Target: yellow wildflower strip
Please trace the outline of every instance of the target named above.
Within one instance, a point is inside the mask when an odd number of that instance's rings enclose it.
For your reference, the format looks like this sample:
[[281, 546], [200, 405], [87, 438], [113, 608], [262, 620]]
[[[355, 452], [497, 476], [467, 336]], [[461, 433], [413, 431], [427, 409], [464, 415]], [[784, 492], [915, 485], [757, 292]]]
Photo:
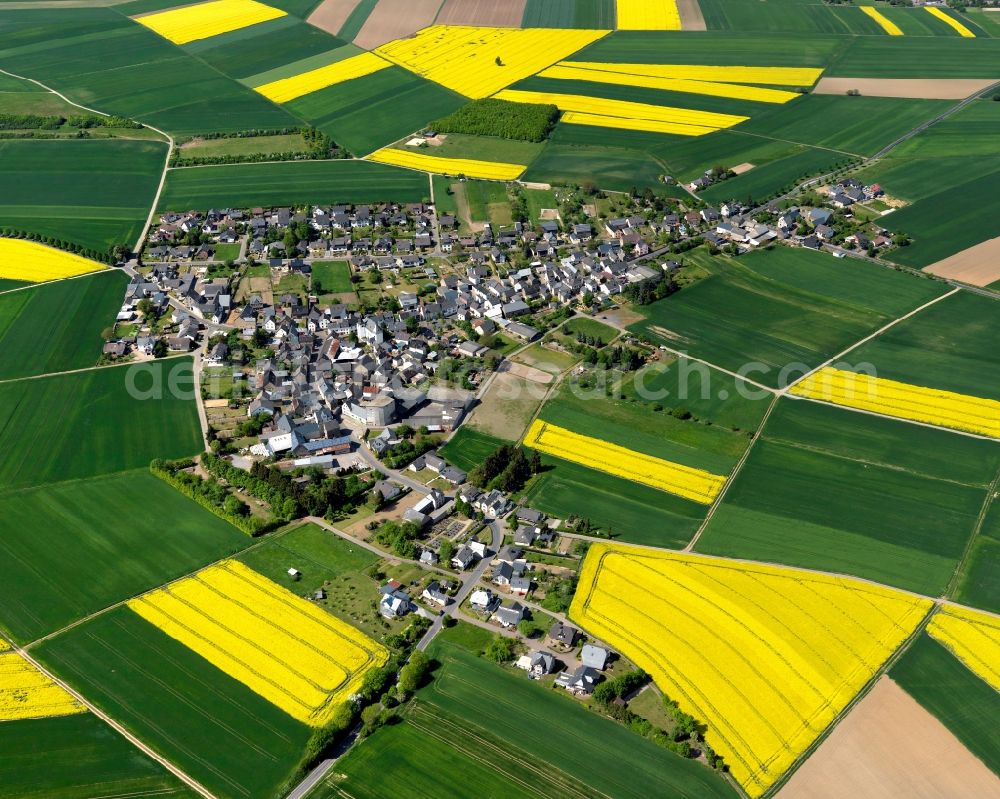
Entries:
[[586, 630], [618, 650], [651, 675], [661, 689], [685, 711], [707, 725], [706, 741], [724, 758], [733, 776], [751, 797], [759, 797], [773, 785], [817, 739], [916, 628], [933, 604], [928, 600], [858, 580], [794, 569], [602, 543], [593, 543], [585, 561], [569, 616]]
[[392, 66], [391, 63], [373, 53], [367, 52], [294, 76], [278, 80], [256, 87], [256, 91], [276, 103], [286, 103], [297, 98], [343, 82], [366, 76]]
[[[679, 134], [696, 136], [722, 128], [727, 128], [745, 121], [748, 117], [689, 109], [577, 95], [533, 91], [505, 90], [497, 93], [496, 98], [514, 102], [552, 104], [556, 105], [561, 111], [615, 118], [619, 120], [619, 127], [630, 129], [632, 121], [668, 123], [675, 125]], [[564, 122], [579, 117], [564, 118]]]
[[617, 26], [619, 30], [681, 30], [682, 26], [676, 0], [617, 0]]
[[252, 0], [214, 0], [208, 2], [135, 17], [136, 21], [174, 43], [179, 45], [208, 38], [263, 22], [286, 16], [286, 11]]
[[0, 238], [0, 278], [32, 282], [39, 282], [91, 273], [105, 269], [105, 265], [92, 260], [31, 241], [6, 238]]
[[791, 394], [894, 417], [1000, 438], [1000, 401], [926, 387], [825, 367], [792, 387]]
[[575, 433], [567, 429], [536, 419], [524, 439], [525, 446], [565, 460], [649, 486], [703, 504], [711, 504], [725, 483], [726, 478], [706, 471], [682, 465], [634, 451], [599, 439]]
[[995, 689], [1000, 691], [1000, 618], [961, 606], [948, 604], [944, 606], [933, 616], [927, 629], [930, 635], [949, 649], [971, 670]]
[[368, 156], [367, 160], [426, 172], [469, 177], [489, 180], [510, 181], [515, 180], [527, 169], [527, 165], [433, 156], [416, 151], [385, 148]]
[[388, 650], [359, 631], [238, 562], [226, 561], [127, 603], [133, 611], [293, 717], [312, 726], [321, 726], [329, 721], [338, 706], [359, 690], [366, 672], [387, 662]]
[[483, 98], [534, 74], [605, 36], [608, 30], [519, 29], [437, 25], [421, 30], [412, 37], [391, 42], [376, 49], [377, 54], [415, 73], [471, 98]]
[[783, 104], [802, 96], [795, 92], [737, 84], [673, 78], [663, 78], [593, 70], [575, 67], [571, 62], [562, 62], [538, 74], [543, 78], [586, 81], [623, 86], [630, 86], [668, 91], [705, 95], [760, 102]]
[[861, 6], [860, 10], [876, 22], [883, 30], [887, 34], [893, 36], [899, 36], [903, 35], [903, 31], [883, 14], [872, 6]]
[[558, 65], [596, 71], [670, 79], [698, 80], [713, 82], [792, 86], [811, 86], [822, 75], [822, 69], [816, 68], [731, 66], [690, 65], [682, 64], [646, 64], [563, 61]]
[[86, 712], [86, 708], [61, 687], [55, 683], [20, 655], [10, 651], [6, 644], [0, 640], [0, 717], [0, 722], [23, 719], [70, 715]]
[[975, 38], [975, 34], [967, 27], [942, 9], [941, 8], [925, 6], [925, 10], [947, 24], [958, 33], [961, 37], [968, 38]]

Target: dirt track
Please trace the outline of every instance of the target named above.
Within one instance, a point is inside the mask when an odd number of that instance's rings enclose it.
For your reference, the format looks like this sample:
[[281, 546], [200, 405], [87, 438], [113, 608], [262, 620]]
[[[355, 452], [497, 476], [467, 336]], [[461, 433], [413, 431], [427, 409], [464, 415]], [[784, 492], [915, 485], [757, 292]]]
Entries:
[[527, 0], [445, 0], [436, 20], [436, 24], [473, 25], [504, 27], [520, 27]]
[[925, 99], [963, 99], [993, 84], [996, 79], [906, 79], [822, 77], [813, 90], [814, 94], [843, 95], [850, 90], [858, 90], [862, 96]]
[[441, 0], [380, 0], [364, 24], [354, 42], [365, 49], [373, 49], [392, 40], [408, 37], [419, 30], [433, 24], [441, 4]]
[[337, 35], [341, 28], [361, 0], [324, 0], [307, 19], [309, 23], [333, 35]]
[[699, 5], [698, 0], [677, 0], [677, 6], [681, 22], [681, 28], [685, 31], [705, 31], [707, 28], [706, 23]]
[[884, 675], [780, 791], [776, 799], [879, 799], [1000, 799], [1000, 779], [966, 749], [953, 734], [888, 677]]
[[1000, 280], [1000, 237], [996, 237], [969, 248], [927, 267], [923, 271], [942, 277], [956, 280], [979, 287], [985, 287]]

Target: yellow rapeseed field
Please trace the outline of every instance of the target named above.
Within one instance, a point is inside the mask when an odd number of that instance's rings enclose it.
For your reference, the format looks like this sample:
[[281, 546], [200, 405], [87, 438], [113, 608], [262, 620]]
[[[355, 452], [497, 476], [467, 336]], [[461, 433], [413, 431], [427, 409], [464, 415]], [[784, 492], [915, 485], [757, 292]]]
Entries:
[[899, 36], [903, 35], [903, 31], [883, 14], [872, 6], [861, 6], [860, 10], [875, 21], [888, 35], [895, 36]]
[[946, 604], [933, 616], [927, 629], [930, 635], [947, 647], [975, 673], [995, 689], [1000, 691], [1000, 618], [961, 606]]
[[465, 159], [440, 157], [416, 151], [386, 148], [369, 155], [368, 159], [376, 162], [434, 173], [453, 175], [463, 175], [470, 178], [509, 181], [515, 180], [527, 169], [526, 165]]
[[213, 0], [201, 4], [176, 8], [135, 18], [136, 21], [176, 44], [185, 44], [285, 16], [286, 11], [252, 0]]
[[677, 126], [677, 132], [684, 136], [685, 125], [689, 130], [686, 135], [696, 136], [722, 128], [727, 128], [746, 121], [748, 117], [626, 101], [547, 92], [512, 90], [505, 90], [497, 93], [496, 98], [514, 102], [552, 104], [556, 105], [561, 111], [619, 119], [618, 126], [630, 130], [632, 121], [668, 123]]
[[276, 103], [286, 103], [297, 98], [343, 82], [366, 76], [392, 66], [391, 63], [373, 53], [367, 52], [294, 76], [278, 80], [256, 87], [256, 91]]
[[1000, 438], [1000, 401], [931, 388], [825, 367], [789, 389], [792, 394], [899, 418]]
[[961, 37], [970, 38], [975, 38], [975, 33], [956, 19], [940, 8], [925, 6], [925, 10], [947, 24], [958, 33]]
[[916, 628], [932, 606], [931, 601], [857, 580], [788, 568], [602, 543], [593, 543], [585, 561], [569, 617], [644, 669], [681, 709], [707, 725], [706, 741], [724, 758], [732, 774], [751, 797], [760, 797], [792, 766]]
[[10, 651], [6, 643], [0, 641], [0, 681], [0, 721], [68, 715], [86, 712], [86, 708], [62, 688], [53, 682], [20, 655]]
[[822, 69], [816, 68], [734, 66], [689, 65], [685, 64], [646, 64], [563, 61], [561, 65], [601, 72], [608, 72], [657, 78], [695, 80], [715, 82], [791, 86], [810, 86], [822, 75]]
[[676, 0], [617, 0], [617, 27], [621, 30], [681, 30], [681, 22]]
[[236, 561], [226, 561], [127, 603], [133, 611], [290, 715], [315, 727], [327, 723], [338, 705], [358, 690], [368, 669], [386, 664], [389, 652], [361, 632]]
[[631, 119], [625, 120], [619, 117], [579, 112], [566, 112], [561, 116], [561, 121], [567, 124], [571, 124], [641, 131], [688, 136], [699, 136], [718, 131], [717, 128], [688, 125], [653, 120], [637, 119]]
[[606, 35], [608, 30], [518, 29], [439, 25], [429, 27], [408, 38], [394, 41], [375, 49], [377, 54], [418, 74], [470, 98], [484, 98], [557, 62]]
[[104, 265], [95, 261], [34, 242], [20, 239], [0, 238], [0, 278], [33, 282], [39, 282], [85, 274], [105, 269]]
[[555, 79], [586, 81], [624, 86], [631, 86], [677, 92], [715, 96], [743, 100], [782, 104], [802, 96], [796, 92], [731, 83], [684, 79], [655, 77], [608, 71], [602, 71], [577, 67], [571, 62], [563, 62], [539, 73], [539, 77]]
[[575, 433], [567, 429], [536, 419], [524, 439], [525, 446], [579, 464], [656, 488], [704, 504], [710, 504], [721, 490], [726, 478], [703, 470], [685, 466], [641, 453], [595, 438]]

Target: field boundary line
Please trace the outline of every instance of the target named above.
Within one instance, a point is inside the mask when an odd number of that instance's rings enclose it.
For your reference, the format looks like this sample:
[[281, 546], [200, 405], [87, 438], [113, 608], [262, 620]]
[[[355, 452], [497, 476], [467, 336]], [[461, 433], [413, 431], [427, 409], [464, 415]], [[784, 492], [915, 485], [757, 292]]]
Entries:
[[973, 550], [976, 541], [984, 526], [989, 512], [995, 500], [995, 496], [1000, 485], [1000, 471], [998, 471], [988, 489], [978, 517], [964, 549], [961, 557], [956, 564], [954, 571], [944, 591], [944, 598], [953, 601], [953, 596], [958, 589], [964, 570]]
[[98, 371], [116, 368], [124, 368], [149, 363], [157, 363], [181, 359], [187, 357], [191, 357], [189, 353], [180, 353], [174, 355], [170, 355], [155, 360], [105, 364], [69, 370], [45, 373], [37, 375], [30, 375], [14, 378], [0, 379], [0, 385], [12, 383], [50, 378], [66, 375], [70, 375], [93, 371]]
[[881, 679], [887, 676], [890, 669], [925, 631], [931, 619], [938, 610], [942, 600], [936, 599], [912, 632], [889, 656], [878, 670], [816, 738], [812, 743], [771, 786], [761, 799], [773, 799], [798, 769], [814, 755], [819, 748], [833, 733], [836, 728], [874, 688]]
[[837, 360], [845, 356], [872, 340], [880, 336], [895, 326], [921, 313], [932, 306], [959, 293], [962, 289], [957, 287], [912, 310], [904, 315], [896, 318], [874, 332], [840, 352], [803, 375], [802, 377], [779, 390], [779, 394], [787, 394], [792, 388], [808, 379]]
[[1000, 443], [1000, 439], [990, 436], [938, 425], [920, 421], [836, 403], [820, 399], [792, 394], [785, 394], [786, 399], [809, 402], [838, 408], [847, 411], [918, 426], [975, 439]]
[[[29, 290], [52, 284], [83, 278], [87, 278], [113, 271], [114, 267], [109, 266], [85, 273], [61, 277], [48, 280], [36, 281], [29, 281], [24, 285], [0, 291], [0, 296], [2, 296], [22, 291]], [[16, 280], [14, 277], [10, 280]]]
[[26, 651], [61, 635], [128, 604], [132, 600], [140, 599], [194, 576], [203, 571], [226, 561], [236, 559], [268, 543], [276, 538], [283, 537], [302, 525], [298, 524], [290, 524], [289, 526], [269, 534], [253, 539], [250, 545], [230, 554], [217, 559], [183, 575], [102, 608], [63, 627], [25, 644], [22, 649]]
[[117, 732], [139, 750], [158, 763], [194, 791], [207, 799], [218, 799], [215, 795], [197, 781], [145, 743], [112, 717], [93, 704], [67, 683], [56, 676], [35, 659], [22, 647], [13, 644], [12, 649], [45, 676], [86, 707], [89, 711]]
[[756, 444], [762, 437], [768, 420], [773, 411], [777, 406], [779, 399], [779, 394], [774, 394], [770, 403], [755, 432], [754, 437], [748, 445], [742, 456], [728, 476], [721, 490], [708, 510], [705, 518], [691, 539], [681, 552], [692, 553], [696, 544], [708, 526], [724, 499], [730, 487], [735, 481], [749, 457]]
[[[864, 155], [830, 147], [791, 140], [748, 131], [741, 131], [734, 129], [727, 129], [725, 132], [774, 141], [802, 147], [809, 149], [820, 150], [840, 154], [854, 158], [865, 159]], [[767, 163], [776, 163], [779, 159], [775, 161]]]

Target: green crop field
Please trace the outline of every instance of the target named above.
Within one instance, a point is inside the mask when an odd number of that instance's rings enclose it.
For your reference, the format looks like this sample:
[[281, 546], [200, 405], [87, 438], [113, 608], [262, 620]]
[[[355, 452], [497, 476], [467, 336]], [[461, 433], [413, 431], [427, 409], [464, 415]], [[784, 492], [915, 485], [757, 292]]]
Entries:
[[133, 246], [153, 201], [166, 156], [165, 142], [106, 140], [0, 140], [0, 226], [28, 231], [75, 243], [104, 252], [117, 243]]
[[[449, 158], [465, 158], [526, 165], [530, 164], [543, 148], [544, 144], [490, 136], [470, 135], [459, 133], [449, 133], [443, 142], [430, 151], [434, 156]], [[413, 152], [413, 148], [401, 147], [403, 151]], [[426, 154], [428, 151], [420, 151]]]
[[989, 442], [809, 402], [782, 400], [769, 420], [764, 432], [697, 545], [697, 551], [851, 574], [935, 596], [943, 594], [973, 534], [991, 482], [1000, 467], [1000, 448]]
[[890, 677], [939, 720], [974, 754], [994, 772], [1000, 775], [1000, 727], [995, 722], [1000, 710], [1000, 694], [968, 669], [944, 647], [925, 633], [916, 640], [889, 672]]
[[591, 182], [610, 190], [627, 191], [634, 187], [642, 188], [663, 186], [658, 176], [667, 172], [665, 166], [645, 152], [614, 147], [561, 145], [553, 141], [548, 144], [522, 177], [524, 181], [576, 185]]
[[524, 493], [525, 503], [552, 516], [564, 519], [571, 515], [588, 518], [593, 526], [622, 541], [671, 548], [682, 548], [698, 528], [707, 510], [705, 506], [638, 483], [562, 460], [542, 455], [542, 459], [547, 468], [529, 483]]
[[442, 215], [449, 214], [457, 217], [459, 212], [458, 204], [452, 186], [453, 182], [453, 178], [441, 175], [432, 175], [435, 205], [438, 214]]
[[250, 544], [246, 536], [144, 470], [0, 493], [0, 509], [9, 526], [0, 541], [0, 551], [5, 562], [5, 578], [0, 585], [0, 604], [4, 608], [0, 624], [18, 640], [30, 641], [61, 628], [93, 612], [184, 575]]
[[458, 468], [468, 471], [478, 465], [490, 454], [498, 448], [509, 442], [463, 425], [454, 434], [444, 446], [439, 449], [439, 454], [450, 463]]
[[614, 0], [527, 0], [522, 20], [522, 27], [576, 28], [591, 29], [614, 29], [616, 21]]
[[345, 261], [333, 261], [329, 262], [313, 262], [312, 267], [312, 283], [313, 291], [317, 293], [321, 290], [324, 294], [353, 292], [354, 286], [351, 281], [351, 271], [349, 263]]
[[800, 0], [770, 0], [763, 4], [756, 0], [698, 0], [709, 30], [718, 30], [776, 32], [800, 32], [806, 34], [822, 33], [843, 34], [877, 34], [882, 30], [871, 20], [852, 6], [840, 7], [816, 3], [807, 3]]
[[621, 382], [621, 398], [648, 405], [648, 412], [657, 413], [656, 404], [667, 409], [690, 412], [694, 419], [725, 427], [735, 432], [747, 433], [757, 428], [772, 398], [771, 394], [723, 372], [686, 358], [649, 364]]
[[852, 158], [841, 153], [823, 149], [803, 148], [798, 152], [755, 168], [736, 177], [710, 186], [697, 194], [706, 203], [716, 203], [734, 199], [754, 205], [790, 190], [810, 177], [832, 171], [836, 168], [849, 165]]
[[49, 640], [35, 650], [37, 657], [95, 704], [222, 799], [271, 799], [285, 793], [282, 787], [296, 769], [310, 734], [309, 729], [128, 609], [122, 606]]
[[877, 366], [878, 376], [918, 385], [924, 385], [960, 393], [1000, 400], [1000, 354], [995, 345], [995, 332], [1000, 321], [1000, 308], [995, 300], [964, 291], [947, 298], [894, 327], [850, 354], [850, 360], [856, 363], [869, 362]]
[[[955, 36], [860, 36], [843, 42], [843, 47], [837, 58], [832, 61], [826, 74], [837, 77], [934, 78], [982, 78], [997, 77], [997, 65], [1000, 61], [1000, 39], [982, 38], [966, 39]], [[923, 9], [916, 9], [914, 14], [932, 19]]]
[[[400, 724], [384, 728], [337, 765], [338, 777], [330, 777], [315, 799], [347, 795], [361, 799], [410, 794], [428, 796], [440, 790], [457, 799], [486, 796], [565, 797], [595, 794], [624, 798], [654, 796], [731, 797], [736, 793], [701, 763], [680, 758], [631, 733], [626, 728], [588, 712], [570, 700], [477, 657], [456, 644], [441, 639], [430, 651], [442, 664], [429, 685], [417, 693], [416, 701]], [[484, 690], [492, 699], [483, 703]]]
[[337, 160], [333, 161], [299, 161], [182, 168], [170, 170], [160, 203], [160, 210], [181, 210], [194, 208], [267, 206], [321, 203], [417, 202], [429, 195], [429, 186], [426, 176], [414, 171], [363, 161]]
[[[592, 61], [613, 63], [660, 64], [707, 64], [723, 66], [766, 66], [825, 67], [833, 54], [851, 40], [839, 36], [813, 32], [790, 33], [762, 36], [758, 33], [671, 31], [617, 31], [572, 56], [572, 61]], [[879, 44], [885, 38], [877, 37]]]
[[0, 465], [0, 483], [6, 488], [24, 487], [144, 467], [155, 457], [175, 458], [195, 454], [202, 446], [197, 411], [192, 392], [193, 371], [191, 358], [175, 358], [163, 361], [0, 383], [0, 448], [5, 453]]
[[124, 296], [127, 277], [119, 271], [108, 271], [89, 277], [46, 284], [0, 296], [0, 349], [4, 354], [0, 362], [0, 380], [84, 368], [95, 365], [100, 355], [103, 342], [101, 332], [115, 316]]
[[[884, 224], [892, 230], [907, 233], [915, 242], [909, 246], [895, 250], [887, 256], [895, 262], [909, 266], [925, 267], [964, 249], [1000, 235], [1000, 220], [991, 205], [1000, 171], [1000, 164], [993, 162], [991, 171], [957, 185], [953, 185], [894, 213], [885, 219]], [[942, 213], [942, 209], [948, 209], [948, 213]]]
[[267, 23], [256, 25], [186, 45], [185, 49], [225, 74], [238, 79], [244, 79], [274, 69], [279, 69], [290, 61], [328, 53], [344, 45], [343, 41], [319, 29], [293, 17], [284, 17]]
[[775, 387], [783, 380], [780, 371], [795, 364], [813, 367], [904, 313], [944, 292], [940, 284], [863, 263], [838, 260], [824, 253], [778, 248], [769, 251], [755, 252], [734, 261], [717, 262], [717, 272], [673, 296], [641, 309], [648, 317], [629, 328], [666, 345], [731, 370], [752, 369], [743, 375]]
[[505, 184], [491, 181], [469, 180], [461, 183], [461, 190], [464, 194], [468, 206], [471, 219], [477, 221], [492, 221], [491, 209], [501, 205], [506, 206], [506, 211], [509, 216], [509, 200]]
[[88, 713], [59, 717], [0, 723], [0, 799], [24, 799], [28, 797], [44, 797], [48, 799], [93, 799], [96, 787], [101, 796], [112, 797], [158, 796], [168, 799], [194, 799], [197, 795], [93, 714]]
[[446, 116], [468, 101], [462, 96], [396, 66], [369, 75], [326, 88], [287, 103], [286, 108], [325, 132], [356, 156], [364, 156], [420, 129], [430, 121]]
[[210, 132], [294, 127], [300, 124], [292, 115], [161, 37], [110, 8], [19, 9], [4, 13], [0, 60], [9, 71], [40, 80], [78, 102], [111, 113], [134, 118], [174, 134], [187, 135]]
[[665, 412], [656, 413], [646, 403], [602, 397], [599, 392], [575, 391], [570, 384], [544, 404], [539, 415], [543, 420], [577, 433], [607, 441], [632, 450], [670, 461], [724, 475], [734, 467], [749, 443], [746, 435], [735, 433], [719, 425], [680, 420]]
[[[839, 151], [851, 155], [869, 156], [918, 126], [954, 105], [954, 101], [889, 98], [861, 96], [808, 95], [788, 104], [770, 107], [753, 115], [751, 120], [738, 126], [737, 131], [766, 136]], [[833, 118], [837, 124], [829, 124]]]
[[984, 518], [982, 526], [963, 565], [963, 570], [955, 597], [956, 601], [995, 612], [1000, 614], [1000, 581], [995, 577], [1000, 571], [1000, 504], [994, 498]]

